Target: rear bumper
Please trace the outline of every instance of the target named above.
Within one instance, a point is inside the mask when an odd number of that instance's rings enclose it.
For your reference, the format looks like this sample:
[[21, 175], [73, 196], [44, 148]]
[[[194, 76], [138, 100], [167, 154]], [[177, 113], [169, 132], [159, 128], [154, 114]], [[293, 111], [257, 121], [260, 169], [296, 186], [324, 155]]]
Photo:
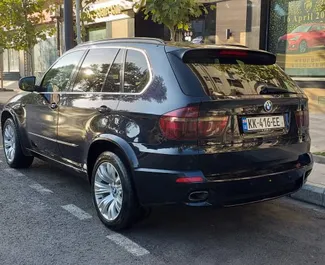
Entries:
[[[135, 185], [140, 203], [147, 206], [154, 205], [177, 204], [186, 204], [192, 206], [216, 206], [223, 207], [239, 205], [267, 200], [287, 195], [300, 189], [307, 180], [313, 166], [312, 160], [309, 164], [288, 170], [249, 177], [222, 180], [222, 177], [218, 180], [210, 180], [204, 176], [202, 172], [198, 171], [182, 172], [164, 170], [142, 169], [135, 170]], [[176, 183], [176, 180], [181, 177], [199, 177], [205, 180], [200, 183]], [[201, 192], [207, 196], [207, 198], [195, 200], [189, 198], [193, 192]]]

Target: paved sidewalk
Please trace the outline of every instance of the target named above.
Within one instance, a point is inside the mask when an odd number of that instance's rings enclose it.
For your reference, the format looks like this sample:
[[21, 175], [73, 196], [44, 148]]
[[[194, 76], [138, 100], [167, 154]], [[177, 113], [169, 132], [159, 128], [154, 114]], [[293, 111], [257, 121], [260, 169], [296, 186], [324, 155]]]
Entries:
[[323, 114], [315, 114], [311, 113], [310, 116], [310, 131], [312, 142], [311, 150], [313, 153], [318, 152], [325, 152], [325, 132], [324, 134], [325, 128], [325, 113]]
[[301, 190], [296, 193], [291, 195], [292, 198], [307, 202], [313, 204], [325, 207], [325, 164], [323, 164], [315, 163], [314, 166], [313, 170], [311, 174], [308, 178], [308, 180]]
[[7, 91], [15, 91], [19, 90], [18, 85], [18, 81], [6, 81], [5, 79], [4, 83], [4, 87], [2, 89], [0, 86], [0, 92]]

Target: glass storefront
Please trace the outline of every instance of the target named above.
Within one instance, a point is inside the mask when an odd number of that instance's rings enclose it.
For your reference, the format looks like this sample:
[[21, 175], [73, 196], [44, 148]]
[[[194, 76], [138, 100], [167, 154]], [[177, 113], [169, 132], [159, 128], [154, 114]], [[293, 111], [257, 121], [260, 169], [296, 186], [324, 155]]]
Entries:
[[190, 29], [193, 34], [191, 37], [195, 40], [201, 40], [206, 43], [210, 44], [215, 43], [216, 25], [216, 12], [215, 10], [211, 10], [210, 5], [205, 6], [209, 12], [208, 13], [203, 15], [199, 18], [194, 20], [191, 22]]
[[270, 13], [270, 18], [268, 43], [270, 51], [277, 54], [277, 62], [289, 75], [299, 77], [325, 77], [325, 0], [271, 0]]
[[263, 8], [261, 4], [261, 0], [234, 0], [230, 1], [218, 1], [216, 7], [216, 43], [226, 43], [239, 44], [247, 46], [254, 49], [258, 49], [260, 44], [261, 7]]
[[3, 55], [4, 71], [5, 72], [19, 72], [19, 52], [11, 49], [9, 50], [5, 50]]
[[57, 37], [52, 37], [40, 42], [34, 46], [34, 73], [37, 78], [41, 78], [44, 73], [54, 62], [58, 57], [57, 53], [56, 38]]
[[105, 27], [101, 28], [88, 29], [90, 30], [88, 32], [89, 36], [89, 41], [93, 41], [102, 40], [107, 38], [107, 31]]

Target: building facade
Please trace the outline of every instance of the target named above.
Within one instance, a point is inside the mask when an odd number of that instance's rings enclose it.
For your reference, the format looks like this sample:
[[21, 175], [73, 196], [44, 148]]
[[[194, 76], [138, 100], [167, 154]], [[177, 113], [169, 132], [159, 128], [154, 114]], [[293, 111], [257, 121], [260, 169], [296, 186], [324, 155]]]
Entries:
[[[325, 0], [231, 0], [227, 1], [205, 0], [198, 0], [208, 5], [215, 4], [216, 8], [205, 15], [191, 22], [191, 39], [200, 37], [209, 43], [237, 43], [256, 49], [262, 49], [277, 54], [277, 62], [286, 72], [297, 80], [320, 81], [325, 81]], [[132, 7], [132, 2], [125, 0], [98, 0], [91, 8], [99, 15], [93, 23], [87, 25], [87, 40], [94, 41], [107, 38], [130, 37], [157, 37], [169, 40], [168, 31], [164, 26], [156, 24], [149, 20], [145, 20], [143, 13], [134, 14]], [[35, 72], [41, 74], [57, 57], [57, 37], [51, 37], [35, 46], [33, 54], [37, 60], [33, 60]], [[24, 76], [24, 61], [22, 52], [9, 50], [4, 53], [4, 66], [5, 72], [17, 72]]]

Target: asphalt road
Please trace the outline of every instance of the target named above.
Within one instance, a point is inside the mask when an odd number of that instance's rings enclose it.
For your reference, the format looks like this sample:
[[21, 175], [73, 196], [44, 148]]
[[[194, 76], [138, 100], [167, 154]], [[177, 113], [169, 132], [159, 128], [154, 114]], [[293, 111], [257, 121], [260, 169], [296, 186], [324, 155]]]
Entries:
[[193, 264], [246, 265], [325, 264], [325, 210], [285, 198], [275, 201], [240, 207], [225, 209], [168, 207], [156, 208], [148, 219], [121, 234], [114, 233], [103, 226], [97, 217], [91, 202], [89, 187], [87, 182], [36, 159], [31, 169], [16, 171], [8, 168], [4, 161], [2, 149], [0, 153], [0, 265], [22, 265], [71, 264], [75, 265], [128, 264], [167, 264], [188, 265]]

